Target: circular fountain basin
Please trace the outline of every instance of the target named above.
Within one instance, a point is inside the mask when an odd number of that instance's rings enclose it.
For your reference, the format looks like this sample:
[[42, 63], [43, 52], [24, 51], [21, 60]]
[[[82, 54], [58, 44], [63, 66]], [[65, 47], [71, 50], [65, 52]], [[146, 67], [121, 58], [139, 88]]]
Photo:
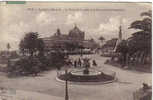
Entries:
[[93, 69], [90, 69], [89, 67], [89, 74], [85, 74], [83, 73], [84, 69], [78, 70], [69, 71], [66, 75], [65, 73], [58, 76], [57, 78], [60, 80], [65, 81], [66, 79], [71, 82], [78, 83], [76, 82], [83, 83], [91, 83], [95, 82], [108, 83], [113, 82], [115, 79], [115, 77], [111, 75], [106, 74], [103, 72]]

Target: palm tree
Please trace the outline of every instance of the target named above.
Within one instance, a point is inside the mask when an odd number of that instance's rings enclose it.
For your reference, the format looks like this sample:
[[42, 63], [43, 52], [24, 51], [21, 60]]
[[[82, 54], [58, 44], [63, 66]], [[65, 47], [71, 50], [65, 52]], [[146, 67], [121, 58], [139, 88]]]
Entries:
[[132, 56], [133, 55], [137, 55], [134, 57], [137, 57], [137, 59], [140, 63], [141, 62], [145, 63], [146, 59], [150, 54], [151, 56], [151, 36], [152, 30], [151, 32], [152, 24], [152, 17], [151, 10], [150, 10], [146, 12], [142, 12], [141, 15], [142, 16], [147, 16], [142, 20], [137, 20], [132, 23], [131, 24], [129, 28], [136, 29], [137, 29], [141, 30], [132, 34], [132, 38], [131, 36], [128, 43], [129, 45], [129, 52], [130, 50], [129, 54]]
[[121, 62], [123, 68], [126, 64], [127, 59], [128, 61], [127, 57], [128, 49], [127, 41], [126, 40], [122, 40], [120, 44], [119, 42], [119, 46], [118, 44], [116, 51], [117, 52], [121, 53], [121, 59], [122, 57]]
[[99, 39], [101, 42], [102, 45], [105, 39], [103, 36], [100, 36]]
[[11, 47], [9, 43], [7, 45], [8, 53]]

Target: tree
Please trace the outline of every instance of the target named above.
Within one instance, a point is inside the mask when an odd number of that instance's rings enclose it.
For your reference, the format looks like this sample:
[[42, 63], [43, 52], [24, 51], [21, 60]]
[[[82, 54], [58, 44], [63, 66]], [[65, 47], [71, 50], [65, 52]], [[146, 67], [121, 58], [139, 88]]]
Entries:
[[141, 16], [149, 16], [151, 19], [152, 15], [152, 11], [150, 10], [147, 12], [143, 12], [142, 11]]
[[92, 38], [88, 41], [93, 42], [94, 42], [96, 41]]
[[122, 40], [121, 42], [117, 47], [116, 52], [122, 53], [121, 54], [121, 62], [123, 67], [125, 65], [126, 63], [127, 58], [126, 60], [128, 52], [129, 51], [128, 48], [128, 44], [126, 40]]
[[44, 55], [44, 51], [45, 45], [42, 39], [39, 38], [37, 41], [38, 41], [37, 44], [37, 48], [39, 52], [40, 57], [41, 56]]
[[22, 40], [21, 40], [19, 45], [21, 53], [22, 52], [23, 53], [27, 52], [26, 53], [30, 54], [30, 56], [34, 56], [34, 55], [36, 52], [41, 53], [44, 51], [44, 47], [45, 45], [42, 39], [38, 37], [38, 33], [36, 32], [29, 32], [29, 34], [28, 32]]
[[19, 46], [20, 52], [24, 55], [26, 51], [25, 50], [25, 44], [24, 40], [21, 40]]
[[100, 46], [102, 47], [103, 45], [103, 43], [105, 39], [103, 36], [100, 36], [99, 39], [101, 42]]
[[132, 38], [131, 36], [128, 40], [129, 50], [129, 54], [130, 56], [134, 56], [137, 61], [145, 63], [146, 62], [146, 58], [151, 55], [151, 35], [152, 31], [151, 30], [152, 26], [151, 28], [152, 24], [152, 17], [151, 10], [147, 11], [149, 12], [143, 12], [142, 11], [141, 16], [145, 16], [146, 17], [142, 20], [139, 20], [135, 21], [132, 23], [131, 24], [129, 28], [135, 29], [139, 29], [140, 30], [132, 34]]
[[103, 44], [103, 41], [106, 39], [102, 36], [100, 36], [99, 39]]
[[8, 52], [9, 51], [11, 47], [9, 43], [7, 45]]
[[96, 49], [100, 47], [98, 43], [96, 43], [96, 41], [92, 38], [88, 41], [89, 47], [91, 50], [92, 50]]
[[[41, 57], [45, 57], [42, 55], [44, 51], [44, 45], [45, 47], [43, 40], [40, 38], [39, 37], [37, 32], [29, 32], [29, 34], [28, 32], [20, 42], [19, 46], [20, 50], [20, 52], [24, 54], [26, 53], [30, 55], [30, 57], [23, 57], [19, 59], [19, 60], [15, 62], [15, 64], [11, 66], [9, 70], [11, 76], [11, 74], [13, 74], [18, 75], [16, 74], [20, 75], [24, 75], [33, 74], [38, 75], [36, 74], [44, 70], [46, 66], [44, 67], [43, 61], [42, 63], [41, 61]], [[35, 55], [37, 56], [34, 56]]]

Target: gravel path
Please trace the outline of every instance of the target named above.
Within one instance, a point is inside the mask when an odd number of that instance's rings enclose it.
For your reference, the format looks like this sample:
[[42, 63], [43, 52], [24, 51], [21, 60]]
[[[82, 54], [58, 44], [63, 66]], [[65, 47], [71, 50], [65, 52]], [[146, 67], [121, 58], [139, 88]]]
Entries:
[[[68, 88], [69, 88], [69, 94], [70, 100], [133, 100], [133, 98], [132, 93], [137, 89], [141, 87], [143, 82], [150, 84], [151, 84], [152, 80], [151, 79], [151, 73], [147, 73], [134, 71], [126, 70], [120, 68], [114, 67], [110, 65], [105, 65], [104, 62], [109, 58], [103, 57], [101, 57], [97, 55], [93, 55], [90, 57], [96, 59], [97, 62], [99, 66], [98, 68], [101, 70], [110, 70], [116, 72], [116, 76], [118, 79], [118, 81], [113, 83], [101, 85], [82, 85], [70, 84]], [[56, 71], [54, 70], [52, 71], [50, 71], [42, 73], [40, 76], [36, 77], [27, 77], [11, 78], [11, 79], [6, 77], [5, 75], [1, 75], [1, 72], [0, 75], [0, 87], [14, 88], [15, 89], [25, 91], [29, 91], [36, 94], [33, 96], [37, 97], [36, 91], [38, 93], [46, 94], [47, 95], [46, 97], [51, 99], [49, 100], [63, 100], [64, 98], [65, 93], [64, 92], [65, 88], [65, 84], [63, 83], [58, 82], [55, 78], [56, 76]], [[48, 100], [50, 99], [46, 99], [44, 100]]]

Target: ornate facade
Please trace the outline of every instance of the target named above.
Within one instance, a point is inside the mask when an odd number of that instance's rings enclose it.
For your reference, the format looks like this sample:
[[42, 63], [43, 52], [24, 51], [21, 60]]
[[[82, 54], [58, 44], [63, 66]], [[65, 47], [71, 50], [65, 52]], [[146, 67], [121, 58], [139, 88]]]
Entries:
[[46, 48], [44, 49], [49, 50], [55, 47], [55, 46], [59, 48], [65, 48], [67, 43], [70, 43], [75, 45], [75, 44], [84, 46], [83, 45], [84, 42], [82, 41], [85, 41], [85, 33], [82, 31], [76, 26], [71, 30], [69, 31], [68, 35], [62, 34], [60, 30], [61, 29], [57, 29], [57, 30], [56, 34], [55, 32], [53, 36], [49, 37], [43, 38], [44, 44], [45, 42], [45, 46]]
[[72, 39], [77, 40], [84, 40], [85, 38], [85, 33], [82, 31], [76, 26], [71, 30], [70, 31], [68, 36]]

